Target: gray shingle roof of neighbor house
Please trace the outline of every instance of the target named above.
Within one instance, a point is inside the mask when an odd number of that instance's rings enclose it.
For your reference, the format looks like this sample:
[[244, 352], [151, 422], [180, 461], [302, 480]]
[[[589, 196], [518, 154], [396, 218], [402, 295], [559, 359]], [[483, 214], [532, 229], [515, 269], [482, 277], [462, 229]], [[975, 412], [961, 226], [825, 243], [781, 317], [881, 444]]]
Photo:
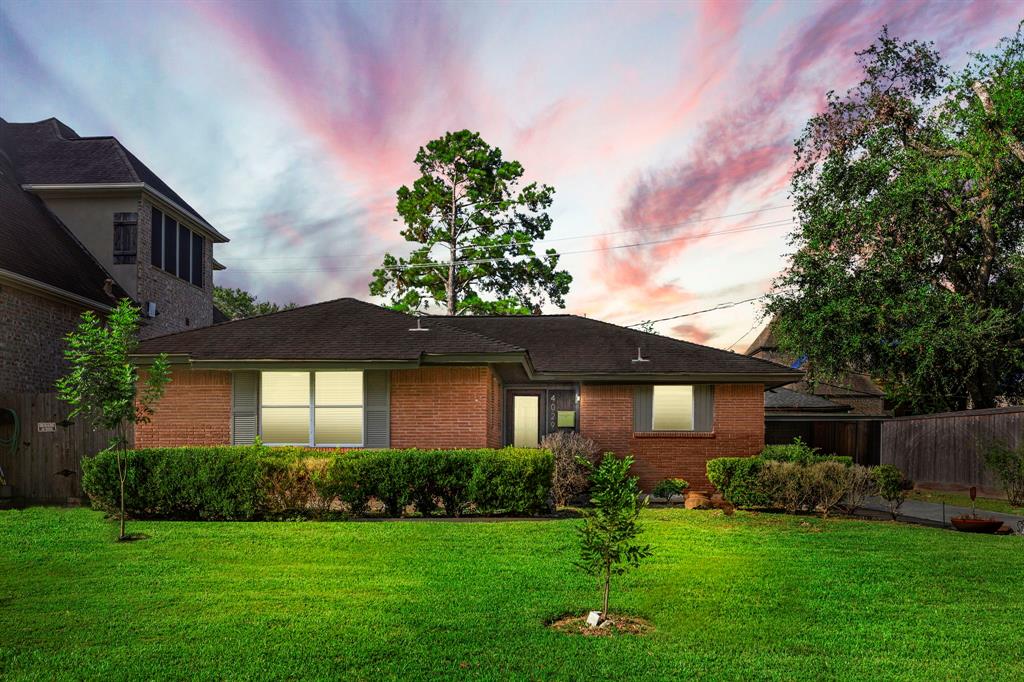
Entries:
[[[517, 362], [526, 357], [534, 375], [589, 377], [632, 377], [670, 375], [704, 376], [711, 380], [739, 377], [779, 386], [799, 379], [802, 373], [771, 362], [572, 315], [484, 317], [426, 317], [419, 319], [349, 297], [266, 315], [149, 339], [140, 344], [139, 355], [149, 356], [163, 352], [188, 356], [192, 361], [279, 360], [304, 361], [355, 361], [418, 360], [428, 356], [488, 356], [491, 361]], [[429, 331], [413, 331], [419, 324]]]
[[767, 390], [765, 394], [765, 409], [769, 411], [804, 412], [834, 412], [839, 413], [851, 411], [851, 406], [837, 403], [820, 396], [791, 390], [779, 387]]
[[112, 136], [82, 137], [69, 127], [55, 118], [29, 123], [12, 123], [0, 119], [7, 150], [18, 169], [21, 183], [31, 186], [92, 185], [144, 185], [181, 208], [209, 230], [214, 241], [223, 242], [229, 241], [203, 218], [199, 213], [147, 166]]
[[103, 284], [112, 277], [89, 253], [57, 218], [50, 213], [39, 198], [21, 188], [21, 180], [7, 151], [7, 139], [0, 134], [0, 269], [19, 280], [23, 278], [31, 284], [51, 287], [102, 306], [112, 306], [114, 299], [128, 296], [115, 282], [108, 296]]

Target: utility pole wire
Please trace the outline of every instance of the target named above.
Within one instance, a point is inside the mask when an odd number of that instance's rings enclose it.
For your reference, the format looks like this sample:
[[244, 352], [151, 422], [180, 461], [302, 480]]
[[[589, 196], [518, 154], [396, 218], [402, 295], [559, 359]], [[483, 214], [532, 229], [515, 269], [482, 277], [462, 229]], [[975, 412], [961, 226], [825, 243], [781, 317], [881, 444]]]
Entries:
[[[789, 219], [776, 221], [698, 235], [687, 235], [679, 237], [578, 250], [552, 254], [556, 256], [576, 255], [663, 244], [715, 236], [733, 234], [782, 227], [792, 224]], [[327, 267], [266, 270], [239, 268], [231, 268], [237, 272], [280, 273], [293, 273], [331, 271], [362, 271], [367, 266], [327, 266]], [[452, 262], [429, 262], [390, 266], [381, 266], [380, 269], [395, 270], [448, 267]], [[461, 260], [453, 261], [454, 265], [471, 265], [507, 261], [518, 256], [512, 256]], [[545, 252], [534, 256], [541, 258], [546, 257]]]
[[644, 321], [626, 326], [628, 329], [650, 323], [656, 323], [673, 320], [696, 315], [730, 308], [747, 303], [753, 302], [765, 298], [767, 294], [739, 301], [723, 303], [710, 308], [680, 314], [662, 318]]
[[[716, 216], [695, 219], [669, 224], [665, 224], [632, 229], [580, 235], [568, 236], [537, 240], [535, 244], [570, 241], [598, 237], [647, 232], [654, 232], [694, 224], [758, 213], [792, 207], [790, 203]], [[272, 260], [295, 259], [308, 259], [308, 256], [281, 256], [251, 257], [237, 256], [237, 258], [248, 260]], [[485, 245], [477, 248], [490, 249], [506, 249], [528, 244], [528, 242], [511, 242], [507, 244]], [[352, 258], [374, 258], [381, 257], [381, 254], [348, 254]]]

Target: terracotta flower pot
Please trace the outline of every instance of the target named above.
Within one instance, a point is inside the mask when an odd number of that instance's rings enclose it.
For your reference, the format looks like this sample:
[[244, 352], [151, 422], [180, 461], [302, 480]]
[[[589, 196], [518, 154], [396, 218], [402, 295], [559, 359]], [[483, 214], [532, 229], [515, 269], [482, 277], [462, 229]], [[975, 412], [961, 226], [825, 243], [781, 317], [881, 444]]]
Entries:
[[965, 532], [982, 533], [994, 533], [1004, 524], [1001, 520], [989, 518], [977, 518], [969, 516], [955, 516], [950, 519], [952, 524], [957, 530]]

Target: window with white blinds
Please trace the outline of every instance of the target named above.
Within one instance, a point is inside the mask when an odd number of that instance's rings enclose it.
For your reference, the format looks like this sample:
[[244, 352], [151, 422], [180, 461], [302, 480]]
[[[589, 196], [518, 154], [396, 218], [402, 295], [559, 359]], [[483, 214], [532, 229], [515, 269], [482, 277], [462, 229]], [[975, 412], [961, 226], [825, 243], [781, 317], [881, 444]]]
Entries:
[[694, 427], [694, 411], [693, 386], [683, 385], [676, 386], [653, 386], [652, 423], [652, 431], [692, 431]]
[[363, 443], [363, 377], [361, 371], [320, 371], [314, 372], [268, 371], [261, 373], [260, 393], [261, 437], [264, 443], [275, 445], [298, 445], [344, 447], [361, 447]]

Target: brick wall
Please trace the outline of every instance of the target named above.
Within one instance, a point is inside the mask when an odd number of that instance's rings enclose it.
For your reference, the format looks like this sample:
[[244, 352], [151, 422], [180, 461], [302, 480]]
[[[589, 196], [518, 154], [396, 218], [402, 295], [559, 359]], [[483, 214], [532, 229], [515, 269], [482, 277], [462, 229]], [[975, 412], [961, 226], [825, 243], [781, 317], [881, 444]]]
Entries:
[[177, 368], [172, 370], [171, 382], [167, 386], [164, 396], [155, 407], [156, 412], [150, 423], [137, 425], [135, 432], [135, 448], [145, 447], [230, 444], [231, 391], [232, 387], [230, 372]]
[[[174, 332], [211, 325], [213, 307], [212, 244], [209, 239], [204, 239], [203, 269], [205, 285], [201, 288], [151, 265], [152, 246], [151, 241], [152, 204], [143, 198], [139, 203], [137, 267], [137, 299], [143, 307], [149, 300], [157, 303], [158, 314], [156, 318], [144, 319], [140, 334], [143, 339]], [[181, 217], [165, 211], [177, 220]]]
[[750, 456], [758, 453], [764, 446], [763, 384], [720, 385], [716, 387], [715, 400], [714, 430], [712, 434], [667, 434], [659, 433], [637, 434], [633, 432], [633, 386], [584, 384], [581, 388], [581, 434], [595, 441], [602, 450], [622, 454], [632, 454], [635, 460], [634, 473], [640, 477], [640, 486], [648, 491], [661, 479], [680, 476], [689, 482], [692, 490], [712, 490], [704, 468], [708, 459], [726, 456]]
[[477, 447], [500, 446], [500, 385], [490, 367], [453, 367], [430, 367], [392, 371], [390, 380], [391, 446], [396, 448], [417, 447]]
[[75, 327], [84, 308], [4, 284], [0, 286], [0, 392], [30, 393], [55, 391], [55, 381], [67, 370], [63, 358], [64, 336]]

